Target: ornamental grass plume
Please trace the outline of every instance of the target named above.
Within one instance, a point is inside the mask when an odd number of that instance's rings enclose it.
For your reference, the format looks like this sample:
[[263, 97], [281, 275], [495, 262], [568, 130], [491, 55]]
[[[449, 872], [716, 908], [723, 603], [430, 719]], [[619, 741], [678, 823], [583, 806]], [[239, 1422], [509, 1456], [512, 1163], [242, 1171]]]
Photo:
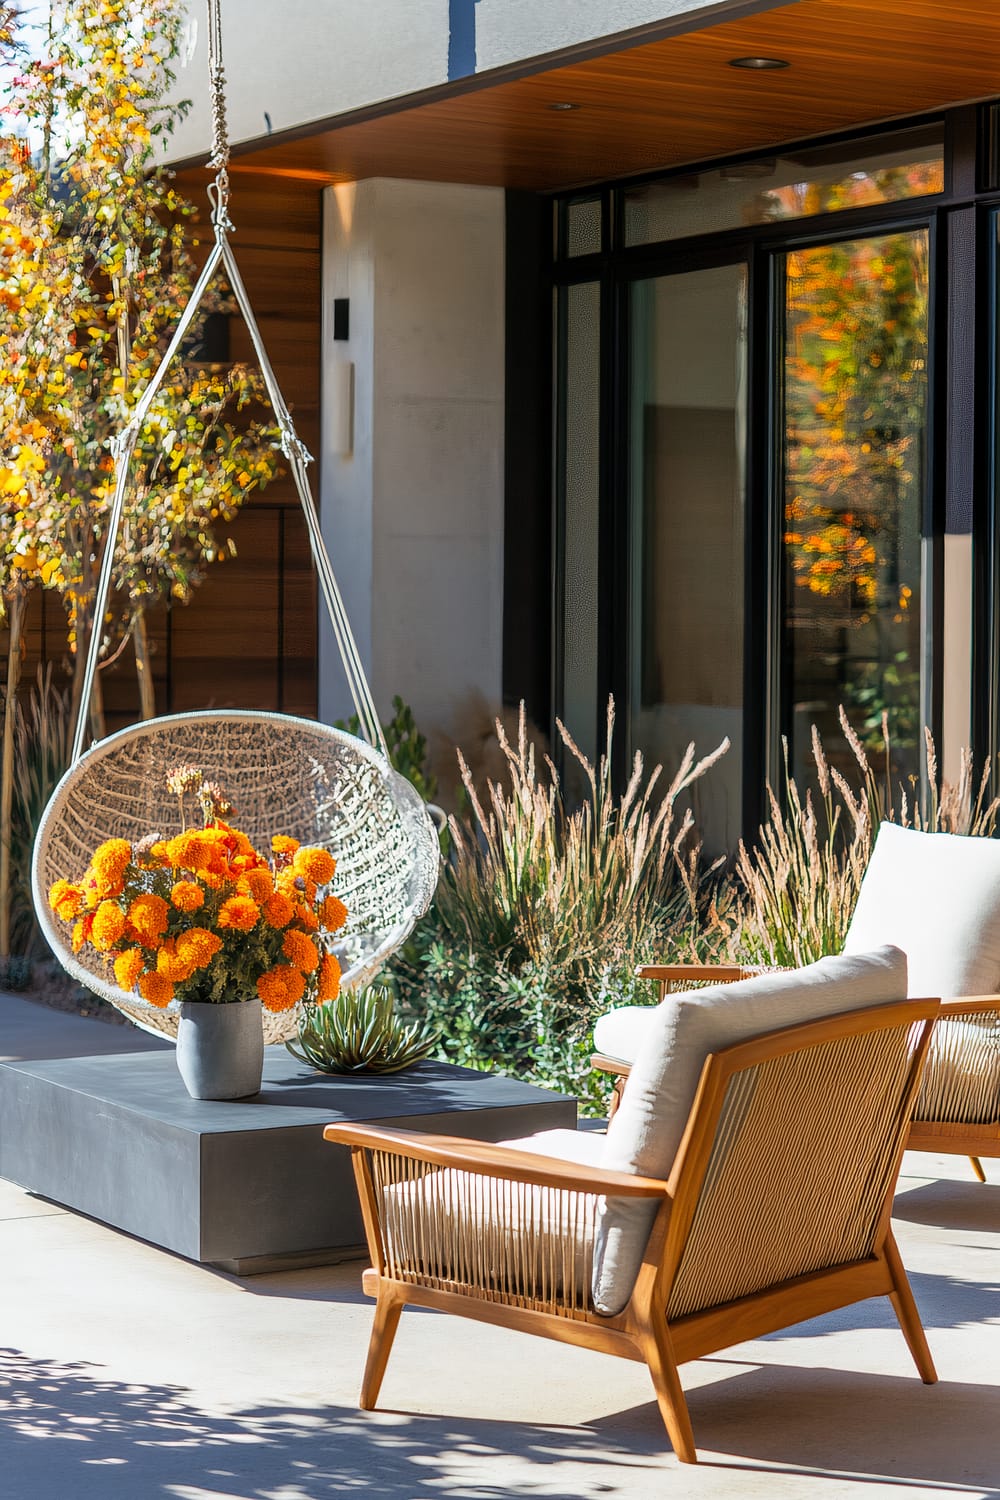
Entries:
[[562, 723], [558, 727], [566, 751], [582, 772], [583, 797], [572, 805], [551, 760], [539, 767], [522, 704], [515, 743], [496, 723], [507, 772], [481, 799], [465, 757], [458, 756], [471, 814], [468, 821], [450, 818], [451, 857], [442, 871], [431, 916], [391, 967], [407, 1012], [428, 1021], [441, 1035], [448, 1059], [474, 1067], [495, 1068], [574, 1093], [600, 1109], [589, 1061], [593, 1020], [609, 1007], [637, 997], [634, 970], [639, 962], [699, 957], [698, 934], [707, 904], [707, 869], [684, 796], [728, 749], [728, 740], [699, 761], [691, 744], [667, 787], [659, 765], [648, 772], [637, 753], [623, 794], [617, 794], [610, 767], [615, 707], [608, 703], [605, 752], [593, 767]]
[[[200, 770], [185, 766], [168, 773], [167, 785], [178, 797], [182, 832], [167, 841], [156, 835], [133, 845], [123, 839], [107, 839], [95, 851], [81, 880], [58, 879], [50, 888], [49, 903], [56, 916], [72, 925], [72, 951], [91, 945], [109, 965], [120, 988], [160, 1009], [173, 1001], [236, 1002], [258, 995], [266, 1009], [280, 1012], [298, 1004], [330, 1001], [339, 994], [340, 964], [332, 949], [335, 933], [347, 922], [347, 908], [328, 888], [337, 866], [327, 849], [304, 847], [288, 835], [275, 835], [269, 854], [258, 852], [245, 833], [221, 820], [215, 812], [225, 795], [211, 782], [207, 798]], [[200, 806], [206, 823], [199, 830], [186, 827], [186, 798]]]
[[958, 780], [952, 785], [941, 780], [934, 739], [926, 728], [924, 776], [911, 778], [909, 791], [894, 778], [888, 717], [883, 715], [884, 762], [881, 771], [871, 760], [841, 706], [840, 727], [860, 775], [860, 790], [853, 789], [842, 772], [830, 764], [816, 725], [811, 728], [817, 795], [808, 788], [803, 795], [788, 769], [788, 748], [785, 742], [784, 802], [768, 787], [770, 820], [761, 827], [756, 845], [749, 850], [741, 841], [735, 871], [742, 889], [738, 915], [728, 944], [731, 957], [738, 961], [781, 967], [800, 967], [842, 948], [880, 821], [887, 821], [926, 831], [990, 837], [996, 830], [1000, 798], [990, 795], [992, 764], [988, 761], [977, 777], [971, 752], [961, 751]]

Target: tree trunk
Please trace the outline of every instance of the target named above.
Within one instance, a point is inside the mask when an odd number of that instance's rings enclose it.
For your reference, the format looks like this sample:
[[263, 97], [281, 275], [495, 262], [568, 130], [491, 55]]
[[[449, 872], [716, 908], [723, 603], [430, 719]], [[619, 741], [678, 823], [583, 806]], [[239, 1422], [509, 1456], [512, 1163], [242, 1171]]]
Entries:
[[70, 718], [74, 731], [79, 717], [90, 627], [90, 613], [81, 603], [77, 611], [75, 637], [75, 649], [73, 653], [73, 669], [70, 699]]
[[95, 676], [89, 705], [81, 705], [87, 656], [90, 644], [91, 631], [99, 627], [93, 617], [93, 603], [79, 609], [76, 625], [76, 647], [73, 663], [73, 678], [70, 705], [71, 723], [75, 726], [81, 713], [89, 724], [91, 739], [102, 739], [105, 733], [102, 688], [99, 663]]
[[156, 702], [145, 610], [143, 606], [138, 606], [133, 618], [132, 631], [137, 677], [139, 689], [141, 716], [144, 721], [156, 718]]
[[0, 773], [0, 960], [6, 960], [10, 953], [11, 903], [11, 860], [14, 758], [14, 738], [16, 695], [21, 666], [21, 640], [28, 590], [17, 586], [9, 600], [9, 639], [3, 725], [2, 766]]

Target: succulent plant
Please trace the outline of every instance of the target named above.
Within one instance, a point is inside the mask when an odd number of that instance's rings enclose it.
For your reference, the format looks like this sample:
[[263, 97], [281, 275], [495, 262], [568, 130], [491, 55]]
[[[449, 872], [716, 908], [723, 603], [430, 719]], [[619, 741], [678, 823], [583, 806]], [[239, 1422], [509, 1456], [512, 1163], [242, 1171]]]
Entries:
[[333, 1074], [369, 1073], [382, 1074], [398, 1072], [426, 1057], [437, 1043], [437, 1036], [418, 1023], [406, 1025], [396, 1017], [394, 995], [386, 985], [374, 984], [341, 994], [337, 999], [307, 1008], [300, 1025], [297, 1042], [287, 1041], [286, 1048], [300, 1060], [322, 1072]]

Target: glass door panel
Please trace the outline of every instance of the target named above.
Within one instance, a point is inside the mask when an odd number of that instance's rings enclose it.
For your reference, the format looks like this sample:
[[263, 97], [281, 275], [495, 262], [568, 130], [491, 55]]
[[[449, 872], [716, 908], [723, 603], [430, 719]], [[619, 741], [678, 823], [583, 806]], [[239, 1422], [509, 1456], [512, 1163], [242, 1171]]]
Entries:
[[600, 287], [597, 281], [568, 286], [559, 291], [557, 305], [557, 390], [559, 394], [556, 453], [557, 499], [561, 515], [561, 582], [556, 623], [561, 678], [557, 694], [557, 712], [581, 749], [593, 762], [598, 754], [598, 656], [601, 386], [600, 343]]
[[693, 790], [695, 813], [708, 850], [733, 848], [740, 836], [743, 718], [744, 532], [746, 389], [746, 266], [737, 263], [636, 281], [631, 288], [630, 503], [629, 739], [651, 765], [661, 761], [670, 777], [692, 739], [701, 755], [729, 736], [733, 749]]
[[921, 543], [927, 419], [928, 232], [922, 229], [842, 241], [790, 253], [785, 257], [784, 360], [784, 663], [785, 717], [794, 772], [800, 775], [811, 765], [810, 730], [815, 722], [833, 759], [855, 769], [836, 722], [841, 703], [869, 751], [880, 750], [883, 713], [888, 715], [895, 780], [918, 773], [923, 698], [921, 691]]

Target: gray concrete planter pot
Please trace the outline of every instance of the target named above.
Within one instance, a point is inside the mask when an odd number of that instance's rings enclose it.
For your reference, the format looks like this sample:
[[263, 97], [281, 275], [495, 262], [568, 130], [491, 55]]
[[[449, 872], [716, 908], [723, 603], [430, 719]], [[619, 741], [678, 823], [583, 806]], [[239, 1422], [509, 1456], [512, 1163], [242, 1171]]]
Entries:
[[263, 1035], [261, 1000], [256, 996], [245, 1001], [228, 1003], [181, 1002], [176, 1051], [177, 1065], [188, 1092], [193, 1098], [207, 1100], [232, 1100], [252, 1096], [260, 1091], [263, 1063]]

